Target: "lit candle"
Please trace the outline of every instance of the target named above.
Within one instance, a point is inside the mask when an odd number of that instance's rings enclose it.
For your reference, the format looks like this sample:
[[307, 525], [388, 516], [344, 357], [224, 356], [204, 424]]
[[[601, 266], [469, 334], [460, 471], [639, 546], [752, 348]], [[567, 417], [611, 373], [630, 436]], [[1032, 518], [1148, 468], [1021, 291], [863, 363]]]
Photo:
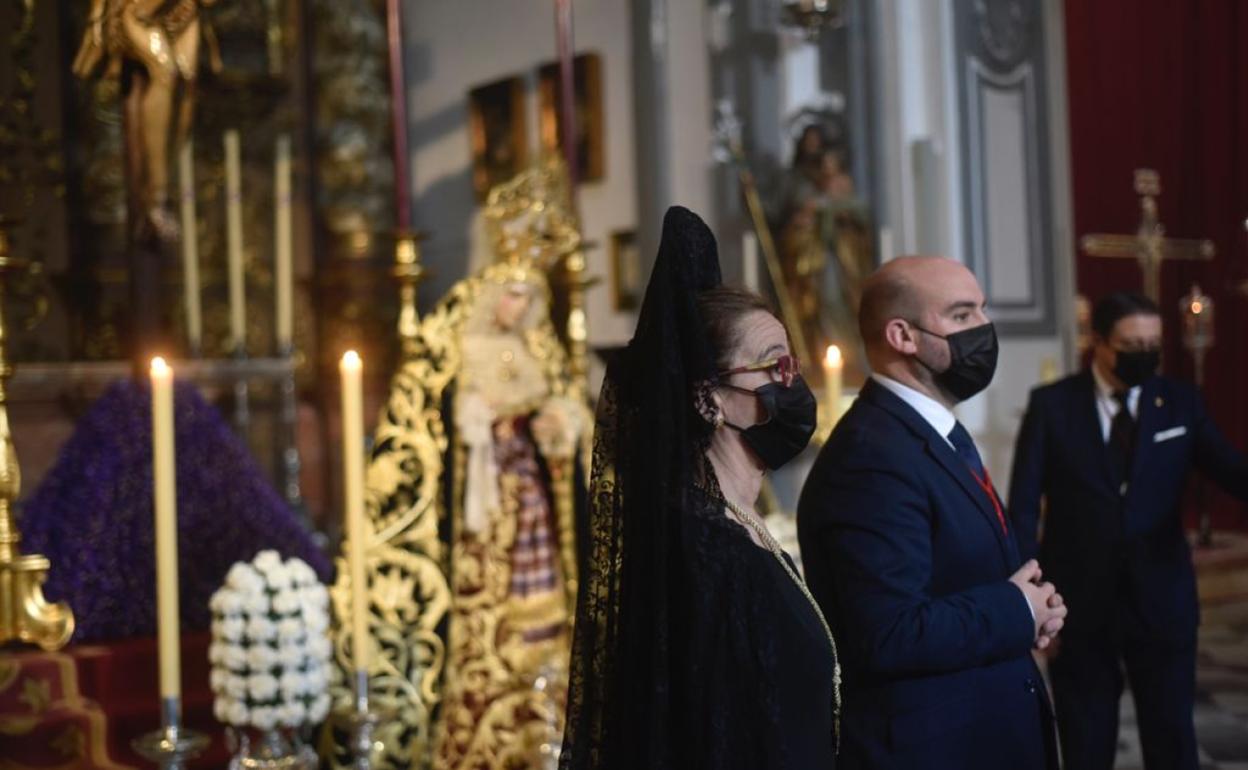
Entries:
[[292, 244], [291, 157], [290, 136], [282, 135], [277, 139], [275, 166], [275, 264], [274, 268], [276, 288], [276, 340], [279, 352], [289, 350], [292, 343]]
[[184, 303], [189, 347], [194, 352], [199, 353], [202, 340], [202, 321], [200, 301], [200, 279], [198, 265], [197, 224], [194, 183], [193, 141], [187, 138], [179, 151], [179, 172], [184, 290]]
[[227, 219], [227, 247], [231, 345], [235, 351], [243, 351], [245, 346], [245, 304], [243, 258], [243, 240], [241, 202], [239, 132], [231, 128], [224, 133]]
[[180, 698], [180, 652], [176, 496], [173, 396], [173, 373], [162, 357], [151, 360], [150, 376], [152, 395], [153, 484], [154, 491], [159, 671], [161, 697], [166, 700]]
[[756, 233], [747, 230], [742, 237], [742, 282], [745, 288], [755, 292], [759, 291], [758, 266], [758, 243]]
[[832, 344], [827, 348], [823, 364], [827, 404], [829, 418], [828, 425], [833, 427], [839, 419], [840, 415], [843, 371], [843, 361], [841, 352], [838, 346]]
[[364, 466], [362, 391], [362, 361], [354, 350], [345, 352], [340, 363], [342, 398], [344, 485], [351, 596], [353, 660], [356, 671], [367, 671], [369, 666], [368, 602], [365, 563]]

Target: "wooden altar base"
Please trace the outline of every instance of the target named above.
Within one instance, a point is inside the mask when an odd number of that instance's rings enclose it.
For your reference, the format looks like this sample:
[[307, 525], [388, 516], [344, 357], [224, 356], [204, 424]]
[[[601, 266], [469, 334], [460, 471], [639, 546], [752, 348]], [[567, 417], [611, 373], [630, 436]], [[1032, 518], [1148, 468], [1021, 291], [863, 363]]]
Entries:
[[[72, 645], [57, 654], [23, 650], [0, 653], [0, 770], [138, 770], [152, 766], [132, 750], [132, 740], [160, 726], [156, 639], [138, 638], [105, 644]], [[223, 768], [229, 760], [222, 726], [213, 719], [207, 652], [210, 636], [202, 633], [182, 637], [184, 724], [209, 736], [211, 744], [190, 768]]]

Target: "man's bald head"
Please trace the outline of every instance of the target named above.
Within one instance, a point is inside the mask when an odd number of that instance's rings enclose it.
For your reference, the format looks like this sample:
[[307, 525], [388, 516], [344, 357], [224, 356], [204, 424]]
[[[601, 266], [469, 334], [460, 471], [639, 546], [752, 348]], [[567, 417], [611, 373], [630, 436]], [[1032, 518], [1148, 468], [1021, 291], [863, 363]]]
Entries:
[[859, 331], [867, 348], [883, 342], [885, 328], [889, 320], [899, 318], [914, 320], [923, 316], [927, 302], [934, 296], [933, 288], [957, 278], [973, 277], [962, 264], [950, 258], [938, 256], [902, 256], [887, 262], [867, 278], [864, 284], [859, 314]]

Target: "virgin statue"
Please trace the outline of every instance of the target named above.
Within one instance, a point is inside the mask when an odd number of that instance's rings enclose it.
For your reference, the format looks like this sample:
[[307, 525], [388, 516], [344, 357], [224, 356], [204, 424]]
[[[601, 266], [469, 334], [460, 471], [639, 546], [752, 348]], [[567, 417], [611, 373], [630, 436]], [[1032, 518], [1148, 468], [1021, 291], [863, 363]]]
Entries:
[[[565, 354], [550, 319], [550, 291], [541, 264], [514, 253], [456, 284], [422, 321], [408, 357], [393, 379], [390, 398], [381, 415], [367, 472], [371, 631], [376, 651], [369, 682], [372, 701], [397, 713], [378, 736], [385, 747], [376, 767], [428, 767], [464, 770], [540, 767], [553, 761], [561, 738], [576, 579], [576, 512], [584, 497], [583, 469], [588, 449], [589, 409], [572, 388]], [[341, 579], [333, 593], [340, 619], [349, 613], [349, 588]], [[346, 669], [348, 624], [339, 624], [338, 650]]]

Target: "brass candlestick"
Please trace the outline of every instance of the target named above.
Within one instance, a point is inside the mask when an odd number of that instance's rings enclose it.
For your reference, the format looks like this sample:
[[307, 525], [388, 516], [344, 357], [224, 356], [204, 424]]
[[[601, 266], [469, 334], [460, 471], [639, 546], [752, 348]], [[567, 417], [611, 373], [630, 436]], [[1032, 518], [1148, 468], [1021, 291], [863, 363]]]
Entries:
[[566, 332], [568, 343], [568, 363], [574, 398], [588, 399], [588, 373], [589, 369], [585, 301], [587, 290], [598, 283], [599, 278], [587, 276], [587, 264], [584, 251], [590, 244], [581, 243], [578, 249], [569, 254], [564, 261], [562, 278], [565, 288], [568, 305]]
[[210, 743], [209, 738], [202, 733], [184, 728], [181, 723], [181, 697], [169, 697], [162, 700], [162, 727], [133, 740], [132, 745], [139, 754], [156, 764], [162, 770], [183, 770], [188, 762], [196, 758]]
[[417, 302], [417, 291], [420, 283], [425, 277], [426, 271], [420, 262], [419, 242], [425, 238], [423, 233], [405, 230], [401, 230], [396, 234], [395, 253], [395, 263], [390, 274], [399, 282], [400, 308], [398, 323], [398, 331], [403, 359], [409, 359], [413, 354], [419, 330], [419, 316]]
[[372, 770], [382, 747], [376, 737], [377, 728], [385, 721], [391, 717], [391, 712], [370, 702], [369, 691], [369, 677], [367, 671], [356, 669], [354, 673], [354, 699], [351, 707], [336, 714], [338, 723], [345, 727], [349, 735], [349, 746], [352, 770]]
[[[1203, 293], [1198, 285], [1193, 284], [1191, 291], [1180, 300], [1179, 305], [1183, 328], [1182, 340], [1184, 346], [1193, 356], [1195, 379], [1197, 389], [1203, 391], [1205, 358], [1208, 351], [1215, 343], [1214, 308], [1213, 299]], [[1212, 526], [1210, 512], [1206, 503], [1203, 478], [1197, 477], [1195, 490], [1199, 527], [1198, 544], [1206, 548], [1212, 544]]]
[[65, 603], [50, 604], [44, 599], [41, 587], [51, 566], [50, 560], [41, 555], [22, 555], [18, 546], [20, 535], [13, 510], [20, 491], [20, 472], [7, 416], [7, 382], [13, 373], [13, 366], [7, 355], [7, 332], [4, 316], [5, 290], [10, 279], [32, 272], [35, 267], [30, 261], [10, 256], [6, 223], [0, 220], [0, 645], [12, 641], [35, 645], [49, 651], [63, 647], [71, 637], [75, 625], [73, 613]]

